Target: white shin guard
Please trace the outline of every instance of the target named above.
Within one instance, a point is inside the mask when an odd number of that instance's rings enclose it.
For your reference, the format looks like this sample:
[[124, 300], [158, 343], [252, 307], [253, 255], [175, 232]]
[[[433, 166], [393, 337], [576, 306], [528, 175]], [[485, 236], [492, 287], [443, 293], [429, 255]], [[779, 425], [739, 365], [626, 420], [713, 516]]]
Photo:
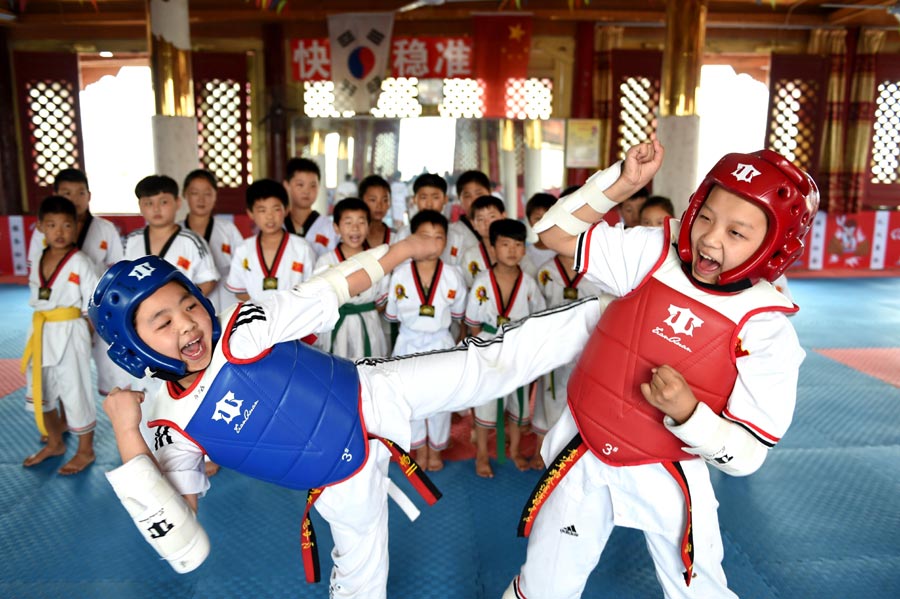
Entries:
[[121, 466], [107, 473], [107, 478], [122, 503], [145, 539], [178, 573], [187, 573], [199, 567], [209, 554], [210, 546], [208, 536], [200, 525], [193, 510], [160, 472], [153, 460], [148, 455], [138, 455]]

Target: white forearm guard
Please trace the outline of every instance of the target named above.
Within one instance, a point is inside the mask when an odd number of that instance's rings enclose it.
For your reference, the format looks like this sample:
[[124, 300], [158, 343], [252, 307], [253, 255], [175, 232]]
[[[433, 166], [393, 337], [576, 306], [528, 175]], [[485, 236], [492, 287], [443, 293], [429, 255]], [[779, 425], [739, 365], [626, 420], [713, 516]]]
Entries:
[[347, 277], [361, 268], [367, 272], [373, 286], [379, 282], [384, 276], [384, 271], [378, 260], [388, 252], [388, 244], [383, 244], [351, 257], [335, 266], [328, 269], [319, 275], [333, 287], [338, 297], [339, 305], [346, 303], [350, 298]]
[[182, 496], [176, 491], [162, 474], [149, 456], [141, 454], [106, 474], [108, 481], [146, 540], [178, 573], [187, 573], [199, 567], [209, 554], [210, 546], [208, 536], [198, 522], [194, 512]]
[[619, 177], [621, 172], [621, 160], [606, 169], [595, 173], [576, 191], [562, 198], [547, 211], [541, 220], [537, 222], [533, 228], [536, 233], [544, 232], [552, 227], [557, 226], [571, 235], [577, 235], [589, 229], [593, 224], [580, 220], [572, 214], [586, 204], [602, 215], [614, 208], [619, 204], [608, 199], [604, 193]]
[[732, 476], [745, 476], [753, 473], [761, 466], [767, 456], [768, 449], [742, 427], [716, 414], [704, 403], [699, 403], [691, 417], [680, 425], [676, 425], [674, 420], [668, 417], [663, 420], [667, 429], [689, 445], [684, 451], [698, 456], [711, 465]]

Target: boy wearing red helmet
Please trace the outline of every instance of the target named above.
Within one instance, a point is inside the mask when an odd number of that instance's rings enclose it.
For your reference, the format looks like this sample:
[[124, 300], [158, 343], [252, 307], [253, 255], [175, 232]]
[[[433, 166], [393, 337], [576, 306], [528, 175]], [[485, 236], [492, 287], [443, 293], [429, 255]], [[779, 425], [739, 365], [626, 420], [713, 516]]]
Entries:
[[681, 222], [670, 219], [663, 228], [614, 228], [595, 222], [653, 177], [662, 162], [663, 148], [656, 140], [630, 148], [623, 163], [594, 175], [578, 192], [558, 202], [535, 228], [547, 246], [576, 259], [576, 269], [606, 292], [621, 297], [607, 307], [573, 371], [568, 388], [568, 409], [547, 436], [542, 451], [548, 469], [523, 511], [518, 532], [530, 536], [526, 562], [503, 598], [558, 599], [579, 597], [615, 525], [643, 530], [665, 597], [732, 598], [722, 567], [723, 549], [707, 464], [738, 477], [755, 472], [789, 426], [794, 408], [799, 367], [805, 355], [786, 316], [798, 309], [770, 284], [800, 255], [818, 205], [818, 191], [809, 176], [774, 151], [726, 155], [711, 170], [692, 197]]

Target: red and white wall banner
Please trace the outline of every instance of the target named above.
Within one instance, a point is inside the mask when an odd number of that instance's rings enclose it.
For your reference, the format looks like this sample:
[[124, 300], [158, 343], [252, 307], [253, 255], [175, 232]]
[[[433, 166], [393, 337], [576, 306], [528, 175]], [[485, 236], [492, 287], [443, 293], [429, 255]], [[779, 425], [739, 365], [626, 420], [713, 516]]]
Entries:
[[[468, 37], [402, 36], [393, 36], [391, 43], [391, 52], [389, 62], [390, 77], [442, 78], [468, 78], [473, 76], [472, 59], [472, 39]], [[328, 37], [314, 39], [294, 39], [291, 43], [291, 54], [293, 79], [297, 81], [332, 81], [331, 49]]]

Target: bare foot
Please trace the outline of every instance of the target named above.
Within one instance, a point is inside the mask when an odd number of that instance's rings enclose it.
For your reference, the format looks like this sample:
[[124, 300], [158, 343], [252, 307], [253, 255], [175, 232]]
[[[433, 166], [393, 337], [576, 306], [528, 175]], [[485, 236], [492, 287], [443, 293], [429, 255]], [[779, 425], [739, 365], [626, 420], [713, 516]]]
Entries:
[[439, 471], [443, 469], [444, 465], [443, 461], [441, 457], [441, 452], [431, 449], [429, 455], [427, 465], [427, 471]]
[[529, 467], [534, 470], [545, 470], [546, 466], [539, 452], [535, 454], [529, 461]]
[[72, 475], [81, 472], [95, 461], [95, 457], [93, 453], [89, 454], [76, 453], [74, 457], [59, 470], [59, 474], [64, 475]]
[[60, 456], [66, 453], [66, 445], [52, 446], [47, 445], [34, 454], [27, 457], [23, 462], [23, 467], [30, 467], [38, 464], [50, 458]]
[[510, 456], [516, 466], [520, 471], [526, 471], [530, 469], [530, 464], [528, 460], [519, 454], [515, 454]]
[[46, 435], [42, 435], [40, 438], [40, 442], [41, 444], [45, 444], [48, 443], [49, 437]]
[[476, 474], [481, 477], [488, 478], [493, 478], [494, 474], [492, 469], [490, 463], [489, 457], [485, 456], [486, 457], [476, 457], [475, 465], [476, 467]]
[[220, 466], [214, 462], [210, 461], [205, 461], [205, 472], [207, 477], [211, 477], [217, 474], [220, 470]]

